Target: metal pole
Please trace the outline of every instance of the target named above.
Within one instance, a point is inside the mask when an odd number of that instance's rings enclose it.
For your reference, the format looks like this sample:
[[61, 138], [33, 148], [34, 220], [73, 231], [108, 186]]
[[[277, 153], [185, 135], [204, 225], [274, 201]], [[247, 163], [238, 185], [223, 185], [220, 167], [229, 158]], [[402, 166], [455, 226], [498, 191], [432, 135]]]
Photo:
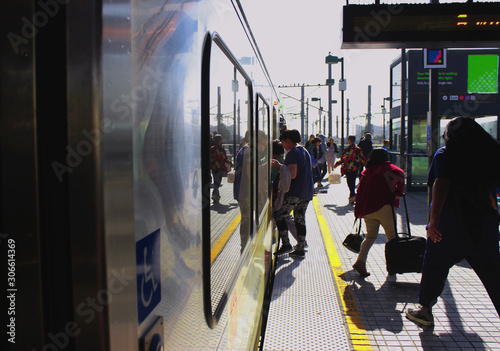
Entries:
[[347, 114], [346, 123], [347, 121], [346, 125], [347, 133], [349, 136], [349, 111], [350, 113], [349, 104], [349, 99], [347, 99]]
[[237, 126], [238, 130], [237, 132], [239, 137], [241, 137], [241, 131], [240, 127], [241, 121], [241, 112], [240, 99], [238, 99], [237, 117]]
[[337, 114], [336, 119], [336, 136], [338, 139], [339, 131], [339, 119]]
[[383, 132], [382, 139], [385, 140], [385, 135], [386, 137], [385, 130], [385, 116], [386, 112], [385, 105], [385, 99], [384, 101], [384, 105], [382, 106], [383, 122]]
[[217, 94], [217, 133], [220, 133], [221, 120], [222, 116], [221, 111], [221, 87], [218, 87], [217, 92], [218, 96]]
[[406, 98], [407, 94], [406, 87], [407, 74], [406, 69], [406, 51], [403, 47], [401, 50], [401, 114], [400, 112], [401, 118], [401, 128], [400, 155], [401, 159], [400, 166], [405, 172], [406, 170], [406, 122], [405, 118], [406, 108]]
[[[307, 98], [306, 108], [306, 112], [305, 129], [305, 134], [308, 141], [309, 129], [309, 98]], [[303, 138], [303, 140], [307, 140], [305, 139]], [[304, 144], [305, 146], [305, 141]]]
[[366, 125], [365, 132], [369, 132], [370, 133], [372, 132], [371, 117], [371, 85], [368, 85], [368, 106], [366, 120]]
[[[429, 69], [429, 110], [427, 116], [427, 122], [429, 130], [427, 143], [428, 143], [428, 161], [429, 169], [432, 162], [434, 156], [439, 147], [440, 119], [438, 113], [438, 73], [437, 69]], [[428, 205], [430, 205], [432, 198], [432, 186], [428, 188]]]
[[303, 144], [305, 139], [304, 128], [304, 85], [302, 85], [301, 88], [301, 132], [302, 138]]
[[[428, 164], [430, 168], [434, 155], [438, 149], [439, 143], [438, 139], [440, 130], [439, 126], [438, 105], [438, 73], [436, 69], [429, 69], [429, 110], [427, 116], [427, 122], [430, 134], [428, 134]], [[432, 186], [428, 187], [427, 208], [429, 208], [432, 201]], [[430, 0], [430, 4], [438, 4], [440, 0]], [[430, 211], [428, 211], [428, 220], [430, 220]]]
[[[342, 151], [344, 148], [344, 137], [345, 133], [344, 128], [344, 90], [342, 90], [341, 93], [341, 145]], [[344, 59], [342, 56], [341, 61], [341, 76], [342, 82], [344, 79]]]
[[234, 69], [233, 92], [233, 161], [235, 160], [236, 156], [236, 141], [237, 143], [236, 136], [236, 132], [237, 128], [236, 124], [237, 106], [237, 94], [238, 90], [237, 71], [235, 67]]
[[[319, 98], [319, 105], [318, 116], [319, 114], [318, 121], [318, 133], [321, 132], [321, 121], [322, 113], [321, 102], [321, 98]], [[323, 133], [324, 131], [324, 125], [323, 127]]]
[[[333, 85], [329, 84], [328, 91], [328, 100], [329, 98], [328, 107], [328, 124], [329, 122], [328, 136], [332, 136], [333, 135], [332, 132], [332, 86]], [[331, 64], [329, 64], [328, 67], [328, 78], [331, 83], [331, 79], [332, 71]]]

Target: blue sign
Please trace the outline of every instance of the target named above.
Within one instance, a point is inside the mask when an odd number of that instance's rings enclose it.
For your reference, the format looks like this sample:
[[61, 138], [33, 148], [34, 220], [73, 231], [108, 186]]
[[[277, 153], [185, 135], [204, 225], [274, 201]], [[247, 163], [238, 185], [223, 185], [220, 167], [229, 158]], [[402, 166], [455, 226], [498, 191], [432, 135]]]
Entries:
[[446, 55], [446, 49], [424, 49], [424, 65], [423, 63], [424, 68], [446, 68]]
[[155, 308], [161, 300], [161, 276], [160, 253], [161, 253], [160, 228], [145, 237], [136, 243], [137, 286], [138, 312], [138, 316], [139, 324], [141, 324]]

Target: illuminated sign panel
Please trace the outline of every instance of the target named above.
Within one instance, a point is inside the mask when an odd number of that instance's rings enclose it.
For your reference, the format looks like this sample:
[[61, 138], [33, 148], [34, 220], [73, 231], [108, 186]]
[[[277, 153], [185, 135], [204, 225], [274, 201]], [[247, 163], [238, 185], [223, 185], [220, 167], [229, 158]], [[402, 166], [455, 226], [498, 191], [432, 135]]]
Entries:
[[490, 93], [494, 94], [498, 94], [498, 55], [468, 55], [468, 72], [467, 89], [468, 93], [478, 93], [486, 94]]
[[500, 5], [496, 3], [448, 3], [446, 4], [408, 4], [386, 5], [346, 5], [343, 9], [343, 36], [342, 49], [357, 48], [439, 48], [478, 47], [500, 47]]
[[[440, 107], [447, 108], [457, 103], [468, 103], [477, 106], [487, 104], [491, 106], [499, 103], [498, 91], [499, 77], [499, 57], [498, 50], [493, 50], [488, 53], [478, 53], [480, 49], [473, 52], [466, 50], [453, 50], [447, 52], [447, 67], [438, 69], [438, 96]], [[408, 73], [409, 87], [411, 96], [409, 98], [412, 103], [421, 103], [428, 107], [429, 83], [429, 70], [423, 67], [422, 54], [417, 55], [415, 50], [414, 50], [408, 65]]]

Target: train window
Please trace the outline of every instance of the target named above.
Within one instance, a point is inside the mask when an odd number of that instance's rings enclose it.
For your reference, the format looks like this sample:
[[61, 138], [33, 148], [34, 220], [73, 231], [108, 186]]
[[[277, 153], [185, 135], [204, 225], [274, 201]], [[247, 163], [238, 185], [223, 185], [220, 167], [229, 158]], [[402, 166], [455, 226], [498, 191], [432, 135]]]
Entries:
[[257, 168], [257, 180], [256, 184], [257, 196], [257, 207], [258, 223], [261, 223], [264, 210], [266, 207], [269, 196], [269, 177], [270, 171], [269, 167], [270, 151], [269, 135], [270, 125], [270, 109], [269, 105], [265, 100], [263, 96], [259, 93], [256, 98], [256, 123], [257, 129], [256, 138]]
[[272, 140], [279, 139], [278, 130], [279, 132], [279, 127], [277, 115], [278, 114], [277, 111], [276, 107], [273, 106], [272, 112], [272, 124], [271, 122], [272, 128], [271, 127], [272, 136], [271, 138]]
[[231, 288], [242, 261], [240, 258], [250, 240], [252, 229], [253, 200], [254, 160], [254, 152], [250, 146], [254, 137], [252, 130], [254, 124], [252, 118], [253, 113], [252, 82], [219, 36], [215, 34], [205, 40], [202, 75], [202, 176], [205, 204], [203, 208], [203, 261], [204, 279], [204, 294], [205, 316], [210, 327], [215, 326], [226, 304], [227, 295]]

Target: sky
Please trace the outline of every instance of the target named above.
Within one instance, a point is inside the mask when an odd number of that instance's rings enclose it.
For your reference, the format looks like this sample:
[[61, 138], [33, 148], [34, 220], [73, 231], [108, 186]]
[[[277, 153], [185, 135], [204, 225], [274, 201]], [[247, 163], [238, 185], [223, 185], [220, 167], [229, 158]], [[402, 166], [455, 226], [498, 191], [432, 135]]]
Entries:
[[[368, 86], [371, 85], [371, 104], [372, 124], [382, 125], [382, 111], [381, 106], [384, 102], [384, 98], [390, 96], [390, 64], [401, 55], [401, 49], [369, 49], [359, 50], [351, 49], [341, 50], [342, 7], [346, 4], [346, 0], [264, 0], [264, 6], [258, 6], [261, 0], [247, 0], [242, 2], [249, 22], [275, 86], [292, 85], [310, 85], [325, 84], [328, 74], [328, 67], [325, 63], [325, 59], [328, 54], [344, 58], [344, 76], [347, 82], [347, 89], [344, 94], [346, 109], [349, 98], [349, 113], [351, 124], [357, 123], [362, 125], [366, 123], [365, 115], [368, 111]], [[300, 88], [277, 88], [281, 94], [285, 114], [289, 127], [300, 129], [300, 92]], [[332, 65], [332, 78], [336, 79], [331, 100], [337, 100], [337, 104], [332, 105], [333, 129], [334, 137], [336, 133], [335, 122], [337, 116], [341, 116], [341, 95], [338, 89], [338, 82], [341, 76], [341, 64]], [[305, 98], [320, 97], [324, 110], [328, 110], [328, 87], [305, 88]], [[401, 3], [429, 3], [429, 0], [383, 0], [382, 3], [394, 4]], [[349, 4], [373, 4], [374, 0], [349, 0]], [[309, 111], [309, 119], [318, 118], [318, 110], [311, 107]], [[453, 2], [466, 2], [466, 0], [441, 0], [440, 3]], [[318, 102], [310, 101], [310, 106], [319, 107]], [[292, 114], [299, 114], [297, 119], [291, 119]], [[389, 102], [385, 104], [389, 111]], [[345, 109], [344, 116], [348, 116]], [[294, 97], [289, 98], [282, 94]]]
[[[325, 61], [327, 54], [344, 58], [344, 77], [347, 82], [347, 89], [344, 94], [345, 109], [349, 98], [349, 115], [354, 122], [365, 124], [364, 116], [368, 111], [368, 86], [371, 85], [371, 110], [374, 124], [382, 124], [381, 106], [384, 98], [389, 96], [390, 86], [389, 79], [390, 65], [400, 54], [402, 50], [394, 49], [341, 50], [341, 23], [342, 7], [346, 1], [338, 0], [311, 0], [307, 1], [289, 0], [267, 0], [266, 4], [270, 7], [267, 12], [258, 11], [252, 5], [245, 9], [251, 26], [275, 86], [292, 85], [310, 85], [325, 84], [328, 74], [328, 66]], [[289, 127], [300, 128], [300, 88], [277, 88], [281, 95], [285, 113]], [[309, 120], [317, 119], [319, 102], [310, 101], [312, 97], [320, 97], [323, 109], [328, 111], [328, 87], [305, 87], [305, 98], [309, 97]], [[332, 90], [332, 100], [337, 100], [337, 104], [332, 104], [333, 134], [336, 135], [335, 116], [341, 117], [341, 95], [338, 89], [338, 82], [341, 77], [341, 63], [332, 66], [332, 78], [336, 80]], [[298, 113], [296, 121], [291, 116]], [[258, 16], [259, 24], [253, 23]], [[343, 114], [347, 118], [347, 110]], [[387, 110], [390, 105], [386, 102]], [[310, 126], [309, 133], [313, 132]]]

